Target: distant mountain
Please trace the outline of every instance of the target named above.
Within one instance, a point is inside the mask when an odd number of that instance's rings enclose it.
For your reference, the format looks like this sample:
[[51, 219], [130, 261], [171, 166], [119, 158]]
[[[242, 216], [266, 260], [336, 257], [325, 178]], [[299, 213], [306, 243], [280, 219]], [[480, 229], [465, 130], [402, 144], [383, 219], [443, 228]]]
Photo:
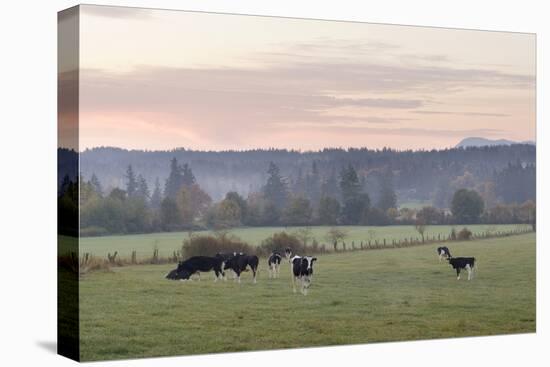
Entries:
[[477, 137], [469, 137], [460, 141], [455, 147], [457, 148], [464, 147], [462, 148], [470, 147], [493, 146], [497, 146], [519, 144], [524, 144], [535, 145], [535, 142], [531, 141], [524, 141], [520, 142], [509, 140], [504, 139], [500, 139], [494, 140], [485, 138]]

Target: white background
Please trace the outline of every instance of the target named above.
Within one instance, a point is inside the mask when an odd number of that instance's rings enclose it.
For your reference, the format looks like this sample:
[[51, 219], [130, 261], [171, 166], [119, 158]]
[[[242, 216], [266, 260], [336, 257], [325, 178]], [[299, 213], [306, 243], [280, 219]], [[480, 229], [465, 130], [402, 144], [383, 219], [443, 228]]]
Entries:
[[[56, 324], [56, 208], [56, 12], [78, 3], [71, 0], [24, 1], [2, 1], [0, 28], [0, 201], [0, 364], [4, 366], [21, 365], [62, 366], [74, 363], [55, 354]], [[278, 351], [153, 359], [99, 363], [98, 365], [175, 366], [187, 365], [220, 366], [356, 365], [397, 364], [433, 366], [497, 365], [501, 366], [542, 365], [548, 363], [549, 307], [548, 267], [543, 268], [548, 254], [548, 196], [544, 190], [549, 184], [548, 163], [549, 139], [546, 124], [548, 116], [549, 74], [544, 72], [543, 60], [550, 50], [549, 11], [544, 8], [545, 1], [471, 1], [467, 0], [401, 1], [288, 1], [284, 0], [178, 1], [137, 1], [97, 1], [93, 3], [120, 5], [343, 20], [530, 32], [537, 32], [538, 54], [537, 86], [538, 94], [537, 131], [538, 167], [537, 310], [537, 333], [528, 335], [470, 338]], [[275, 322], [270, 332], [276, 332], [277, 326]], [[185, 329], [185, 323], [176, 326]]]

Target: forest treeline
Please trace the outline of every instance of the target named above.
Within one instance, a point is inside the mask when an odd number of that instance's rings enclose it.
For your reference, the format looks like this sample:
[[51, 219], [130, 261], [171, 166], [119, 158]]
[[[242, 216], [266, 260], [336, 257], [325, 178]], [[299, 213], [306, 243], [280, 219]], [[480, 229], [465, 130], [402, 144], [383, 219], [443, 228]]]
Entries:
[[[163, 184], [170, 172], [168, 164], [172, 158], [189, 165], [201, 187], [215, 201], [222, 200], [229, 191], [234, 191], [245, 197], [251, 193], [260, 191], [267, 179], [267, 168], [270, 162], [274, 162], [293, 191], [307, 190], [307, 182], [314, 162], [321, 181], [336, 188], [339, 174], [344, 167], [350, 164], [355, 168], [364, 191], [376, 202], [380, 191], [381, 177], [389, 169], [393, 175], [394, 187], [400, 203], [414, 201], [429, 201], [439, 208], [447, 208], [455, 187], [457, 178], [469, 174], [465, 177], [478, 187], [487, 181], [494, 181], [495, 173], [518, 161], [525, 165], [534, 165], [536, 160], [536, 147], [532, 145], [517, 144], [508, 146], [492, 146], [419, 151], [399, 151], [391, 149], [325, 149], [313, 152], [304, 152], [272, 149], [240, 151], [196, 151], [184, 149], [165, 151], [147, 151], [112, 148], [96, 148], [83, 151], [80, 155], [80, 173], [88, 180], [94, 173], [106, 190], [125, 187], [124, 173], [129, 165], [142, 175], [151, 189], [158, 178]], [[520, 192], [516, 198], [506, 193], [505, 202], [523, 202], [527, 197], [533, 200], [534, 182], [527, 178], [524, 182], [531, 191]]]
[[[119, 173], [121, 187], [106, 187], [93, 171], [88, 177], [81, 173], [76, 183], [67, 174], [60, 184], [60, 202], [68, 203], [67, 195], [74, 190], [74, 185], [80, 185], [80, 227], [82, 235], [99, 235], [119, 233], [136, 233], [245, 226], [370, 225], [410, 224], [418, 226], [436, 224], [501, 223], [535, 223], [535, 165], [520, 159], [521, 154], [517, 154], [499, 169], [493, 167], [488, 174], [482, 174], [477, 170], [462, 170], [466, 165], [451, 161], [446, 165], [462, 167], [458, 173], [447, 179], [445, 175], [431, 177], [432, 181], [446, 181], [434, 190], [430, 204], [418, 209], [398, 206], [398, 198], [403, 191], [397, 189], [397, 182], [403, 179], [403, 172], [394, 169], [394, 164], [383, 165], [372, 163], [372, 170], [350, 162], [342, 165], [338, 171], [328, 173], [319, 168], [325, 164], [317, 160], [311, 160], [308, 167], [303, 167], [296, 178], [286, 176], [276, 161], [265, 162], [262, 172], [263, 183], [245, 195], [229, 188], [220, 200], [212, 197], [195, 174], [195, 168], [188, 162], [181, 162], [174, 156], [165, 162], [168, 175], [163, 180], [156, 176], [152, 187], [145, 177], [146, 171], [139, 171], [130, 163]], [[493, 153], [491, 149], [455, 149], [457, 154], [466, 154], [471, 150], [481, 155], [485, 152]], [[519, 146], [520, 153], [529, 146]], [[400, 154], [387, 150], [390, 156]], [[421, 156], [427, 152], [415, 152]]]

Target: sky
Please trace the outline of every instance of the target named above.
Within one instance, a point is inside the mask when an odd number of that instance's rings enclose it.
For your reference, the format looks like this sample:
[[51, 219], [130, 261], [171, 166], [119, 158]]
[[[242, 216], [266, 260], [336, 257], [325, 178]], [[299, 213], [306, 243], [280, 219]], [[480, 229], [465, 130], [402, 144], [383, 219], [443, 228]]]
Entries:
[[535, 140], [535, 35], [527, 34], [281, 18], [96, 6], [80, 7], [80, 150], [101, 146], [112, 146], [131, 149], [166, 150], [180, 147], [199, 150], [239, 150], [261, 148], [285, 148], [305, 151], [333, 147], [353, 147], [409, 149], [428, 149], [454, 146], [465, 137], [503, 138], [518, 141]]

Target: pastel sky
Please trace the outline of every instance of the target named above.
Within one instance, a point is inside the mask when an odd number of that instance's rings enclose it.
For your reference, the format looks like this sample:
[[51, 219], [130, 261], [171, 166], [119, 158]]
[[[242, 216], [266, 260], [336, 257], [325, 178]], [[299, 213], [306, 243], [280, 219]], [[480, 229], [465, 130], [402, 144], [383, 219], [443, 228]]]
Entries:
[[504, 138], [518, 141], [535, 140], [535, 35], [524, 34], [265, 17], [229, 15], [98, 6], [81, 6], [80, 35], [80, 149], [102, 146], [157, 150], [181, 147], [204, 150], [248, 149], [269, 147], [314, 150], [330, 147], [354, 147], [412, 149], [427, 149], [453, 146], [464, 137]]

